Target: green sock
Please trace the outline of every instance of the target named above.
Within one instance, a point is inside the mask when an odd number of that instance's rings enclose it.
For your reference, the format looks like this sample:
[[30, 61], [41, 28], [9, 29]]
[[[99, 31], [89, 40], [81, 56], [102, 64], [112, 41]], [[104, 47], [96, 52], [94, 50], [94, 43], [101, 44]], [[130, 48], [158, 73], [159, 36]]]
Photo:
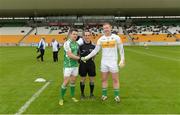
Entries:
[[102, 95], [107, 96], [107, 88], [102, 88]]
[[114, 93], [115, 97], [118, 96], [119, 96], [119, 89], [114, 89]]
[[75, 84], [70, 84], [70, 92], [72, 97], [74, 97], [75, 93]]
[[61, 92], [60, 97], [60, 99], [64, 99], [64, 94], [65, 96], [66, 90], [67, 89], [63, 84], [60, 89], [60, 94]]

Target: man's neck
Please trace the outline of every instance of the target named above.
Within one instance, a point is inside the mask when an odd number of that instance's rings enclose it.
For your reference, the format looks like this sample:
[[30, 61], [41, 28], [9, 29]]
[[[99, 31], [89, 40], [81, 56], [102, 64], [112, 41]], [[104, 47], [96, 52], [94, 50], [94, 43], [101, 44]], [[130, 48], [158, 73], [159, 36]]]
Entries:
[[85, 43], [90, 43], [90, 41], [85, 40], [84, 39]]
[[70, 39], [69, 37], [70, 41], [74, 42], [76, 41], [71, 38]]
[[107, 37], [112, 35], [110, 34], [112, 33], [108, 33], [104, 35], [107, 36]]

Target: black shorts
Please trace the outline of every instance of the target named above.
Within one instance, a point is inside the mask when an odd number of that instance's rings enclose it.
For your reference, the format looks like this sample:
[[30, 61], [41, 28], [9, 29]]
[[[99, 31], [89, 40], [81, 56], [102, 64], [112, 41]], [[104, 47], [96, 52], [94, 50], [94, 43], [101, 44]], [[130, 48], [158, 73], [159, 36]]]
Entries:
[[80, 62], [79, 69], [79, 75], [82, 77], [86, 77], [88, 73], [88, 77], [89, 76], [93, 77], [96, 76], [96, 72], [95, 63], [92, 61], [88, 62], [84, 63], [85, 62]]

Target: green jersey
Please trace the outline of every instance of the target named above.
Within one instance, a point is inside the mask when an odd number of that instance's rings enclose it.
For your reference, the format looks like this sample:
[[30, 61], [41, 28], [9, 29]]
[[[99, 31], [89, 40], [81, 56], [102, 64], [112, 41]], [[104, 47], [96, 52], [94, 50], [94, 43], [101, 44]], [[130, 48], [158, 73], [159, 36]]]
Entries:
[[71, 41], [73, 40], [69, 39], [64, 43], [64, 68], [78, 67], [78, 63], [77, 60], [71, 59], [72, 58], [68, 57], [67, 52], [70, 51], [75, 55], [79, 54], [78, 53], [78, 43], [77, 45], [76, 41]]

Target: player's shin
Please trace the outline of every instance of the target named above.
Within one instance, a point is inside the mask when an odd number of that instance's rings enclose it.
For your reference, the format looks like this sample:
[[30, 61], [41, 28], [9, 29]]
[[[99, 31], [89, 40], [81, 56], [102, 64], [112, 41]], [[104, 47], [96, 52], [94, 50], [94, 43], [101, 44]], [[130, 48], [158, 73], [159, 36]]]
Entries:
[[82, 96], [84, 96], [84, 93], [85, 83], [81, 81], [80, 83], [81, 95]]
[[93, 92], [94, 90], [94, 82], [91, 82], [89, 83], [90, 87], [90, 96], [94, 96]]
[[60, 90], [60, 99], [64, 99], [64, 96], [66, 92], [67, 87], [63, 84], [62, 83]]
[[75, 84], [74, 83], [70, 83], [70, 92], [72, 97], [74, 97], [75, 93]]
[[114, 94], [115, 98], [117, 96], [119, 96], [119, 89], [114, 89]]

